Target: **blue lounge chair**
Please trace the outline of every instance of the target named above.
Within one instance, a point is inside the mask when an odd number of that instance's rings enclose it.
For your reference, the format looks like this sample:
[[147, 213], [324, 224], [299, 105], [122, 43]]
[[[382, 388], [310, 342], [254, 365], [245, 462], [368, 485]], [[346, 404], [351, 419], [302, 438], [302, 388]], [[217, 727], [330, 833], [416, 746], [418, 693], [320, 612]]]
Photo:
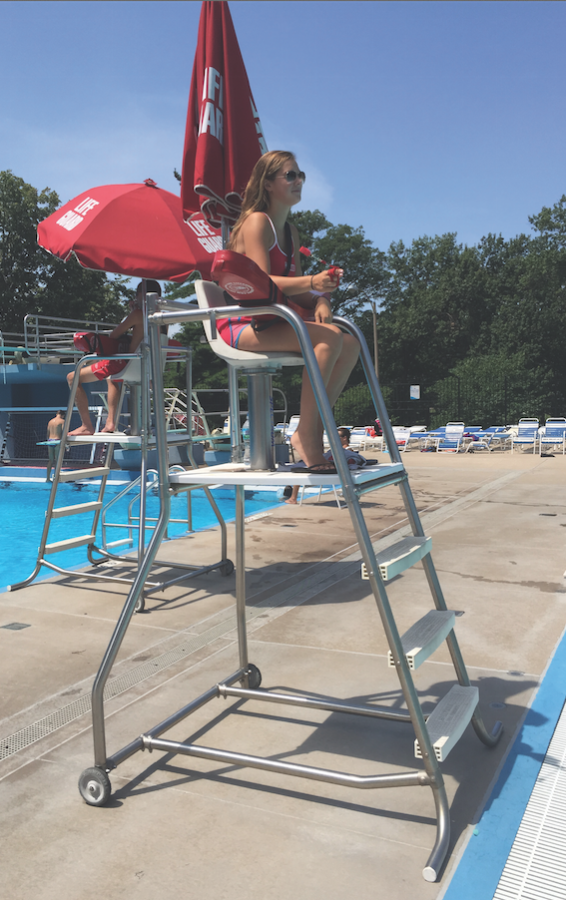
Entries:
[[552, 447], [561, 447], [563, 456], [565, 454], [566, 438], [566, 418], [554, 418], [546, 420], [544, 428], [540, 429], [539, 442], [539, 454], [542, 454], [542, 450], [543, 446]]
[[448, 422], [444, 435], [438, 442], [437, 447], [437, 452], [458, 452], [464, 449], [463, 442], [463, 438], [465, 427], [464, 422]]
[[518, 425], [518, 430], [517, 435], [512, 438], [512, 453], [516, 445], [523, 448], [532, 446], [534, 455], [536, 450], [539, 428], [539, 420], [535, 418], [529, 418], [525, 417], [520, 419]]

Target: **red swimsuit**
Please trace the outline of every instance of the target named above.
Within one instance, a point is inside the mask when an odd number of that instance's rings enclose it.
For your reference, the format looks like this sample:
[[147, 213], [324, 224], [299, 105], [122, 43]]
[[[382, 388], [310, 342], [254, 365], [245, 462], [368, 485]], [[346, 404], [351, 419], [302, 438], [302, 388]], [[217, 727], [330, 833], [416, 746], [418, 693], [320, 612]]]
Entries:
[[[254, 317], [248, 316], [241, 316], [217, 320], [217, 326], [218, 332], [223, 340], [229, 345], [237, 348], [239, 339], [242, 332], [252, 321]], [[268, 215], [265, 213], [273, 231], [274, 240], [272, 245], [269, 249], [270, 266], [272, 275], [283, 276], [287, 265], [287, 256], [280, 247], [278, 243], [276, 231], [272, 221]], [[296, 270], [294, 258], [294, 242], [292, 248], [292, 260], [287, 276], [292, 277], [296, 274]]]

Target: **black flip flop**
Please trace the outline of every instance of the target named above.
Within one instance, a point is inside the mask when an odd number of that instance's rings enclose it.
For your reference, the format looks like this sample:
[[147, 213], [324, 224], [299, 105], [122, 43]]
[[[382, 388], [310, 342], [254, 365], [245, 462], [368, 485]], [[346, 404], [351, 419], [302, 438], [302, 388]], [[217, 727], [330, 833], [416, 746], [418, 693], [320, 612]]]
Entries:
[[323, 464], [316, 464], [310, 467], [300, 466], [292, 467], [290, 472], [301, 473], [306, 473], [320, 475], [334, 475], [338, 473], [334, 465], [330, 463], [325, 463]]

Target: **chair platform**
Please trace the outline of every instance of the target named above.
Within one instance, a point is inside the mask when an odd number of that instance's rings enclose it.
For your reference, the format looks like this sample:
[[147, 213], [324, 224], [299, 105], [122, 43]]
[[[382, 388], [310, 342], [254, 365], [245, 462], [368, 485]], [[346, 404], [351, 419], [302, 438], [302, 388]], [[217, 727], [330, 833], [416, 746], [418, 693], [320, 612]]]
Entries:
[[[269, 471], [252, 469], [241, 464], [228, 463], [212, 467], [171, 474], [168, 479], [172, 486], [205, 485], [221, 484], [234, 485], [257, 485], [278, 487], [290, 485], [309, 486], [341, 486], [339, 475], [323, 475], [310, 473], [292, 472], [288, 469]], [[378, 483], [395, 476], [404, 477], [405, 471], [402, 463], [391, 463], [365, 467], [351, 473], [354, 485], [365, 485], [374, 481]]]

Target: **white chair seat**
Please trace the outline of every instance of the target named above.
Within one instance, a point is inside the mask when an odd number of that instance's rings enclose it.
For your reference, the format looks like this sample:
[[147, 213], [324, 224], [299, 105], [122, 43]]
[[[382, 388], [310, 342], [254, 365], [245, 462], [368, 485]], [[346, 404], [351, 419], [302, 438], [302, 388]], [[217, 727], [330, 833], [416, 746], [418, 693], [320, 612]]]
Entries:
[[[123, 369], [110, 377], [111, 381], [123, 381], [129, 384], [141, 384], [141, 356], [129, 360]], [[162, 347], [161, 351], [162, 371], [166, 364], [168, 349], [168, 339], [166, 335], [161, 335], [161, 341]]]
[[[211, 349], [231, 366], [235, 368], [270, 368], [274, 366], [303, 365], [302, 355], [297, 352], [289, 352], [265, 351], [259, 352], [242, 350], [229, 346], [219, 335], [213, 339], [209, 320], [204, 320], [203, 324], [205, 333]], [[195, 281], [197, 301], [200, 308], [222, 308], [226, 306], [226, 302], [223, 291], [216, 283], [203, 281]], [[249, 314], [254, 311], [250, 309]]]

